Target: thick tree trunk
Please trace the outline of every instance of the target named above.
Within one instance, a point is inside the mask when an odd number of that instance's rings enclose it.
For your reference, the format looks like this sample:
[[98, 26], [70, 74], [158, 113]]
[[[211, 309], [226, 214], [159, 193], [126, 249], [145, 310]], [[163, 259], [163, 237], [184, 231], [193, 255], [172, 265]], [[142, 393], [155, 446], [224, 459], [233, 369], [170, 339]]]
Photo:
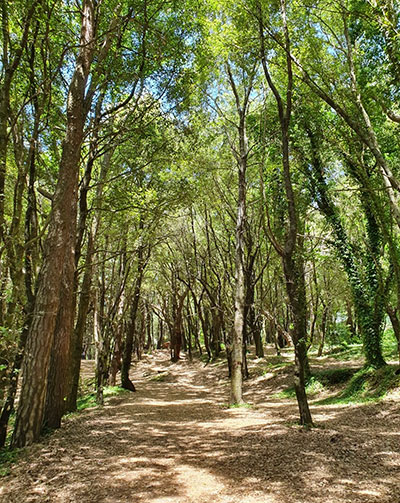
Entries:
[[[25, 289], [27, 301], [25, 307], [25, 321], [18, 344], [18, 350], [11, 370], [9, 383], [7, 391], [7, 396], [0, 415], [0, 447], [4, 446], [6, 439], [8, 423], [13, 409], [18, 386], [18, 382], [28, 331], [31, 321], [32, 312], [34, 307], [34, 268], [38, 254], [37, 245], [33, 244], [25, 245]], [[39, 130], [40, 114], [37, 97], [34, 95], [33, 100], [35, 112], [34, 125], [28, 155], [27, 163], [29, 176], [28, 179], [28, 186], [27, 207], [25, 217], [25, 243], [31, 242], [36, 236], [37, 227], [36, 222], [36, 201], [34, 185], [36, 177], [36, 154]], [[31, 56], [31, 77], [33, 83], [33, 65], [34, 55]]]
[[[85, 259], [85, 268], [81, 288], [76, 322], [72, 336], [70, 352], [70, 367], [69, 388], [67, 398], [66, 410], [71, 412], [76, 410], [76, 404], [79, 385], [80, 367], [83, 348], [83, 341], [86, 325], [86, 321], [90, 303], [92, 280], [94, 272], [93, 261], [95, 250], [95, 243], [98, 232], [101, 225], [101, 215], [95, 214], [88, 233], [88, 240]], [[79, 219], [76, 242], [75, 265], [77, 267], [81, 255], [82, 245], [88, 214], [87, 199], [91, 178], [91, 174], [94, 161], [96, 146], [92, 144], [91, 149], [91, 158], [89, 159], [80, 193], [79, 206]], [[96, 193], [96, 207], [100, 207], [102, 198], [104, 182], [111, 162], [113, 151], [112, 149], [105, 153], [101, 165], [100, 177]], [[76, 300], [79, 281], [78, 273], [75, 269], [74, 282], [75, 291], [73, 296]], [[103, 100], [99, 100], [96, 109], [96, 114], [100, 113], [99, 105]]]
[[383, 293], [379, 283], [379, 277], [381, 273], [380, 258], [381, 249], [380, 230], [367, 202], [363, 200], [364, 206], [364, 211], [367, 223], [368, 251], [366, 258], [368, 265], [364, 270], [360, 269], [355, 256], [347, 234], [334, 203], [329, 195], [315, 136], [315, 134], [308, 128], [307, 133], [310, 139], [313, 169], [311, 176], [318, 205], [330, 224], [335, 235], [334, 245], [338, 251], [338, 255], [343, 264], [352, 290], [354, 306], [358, 325], [363, 339], [364, 351], [367, 365], [377, 368], [386, 365], [382, 352], [381, 342], [384, 311]]
[[64, 141], [57, 185], [54, 197], [48, 232], [44, 247], [43, 263], [38, 280], [38, 286], [32, 324], [29, 329], [22, 371], [23, 379], [19, 404], [11, 446], [20, 447], [38, 440], [41, 432], [45, 406], [47, 383], [51, 349], [60, 301], [62, 274], [65, 261], [74, 260], [74, 244], [70, 244], [71, 236], [75, 236], [78, 171], [85, 116], [84, 95], [92, 57], [92, 45], [94, 37], [94, 6], [92, 0], [85, 0], [82, 13], [81, 47], [69, 90], [67, 109], [67, 129]]
[[70, 250], [67, 249], [64, 263], [61, 289], [60, 296], [61, 301], [59, 305], [50, 360], [46, 398], [46, 402], [43, 420], [43, 427], [52, 429], [61, 427], [61, 419], [66, 410], [66, 398], [68, 391], [70, 372], [69, 364], [70, 362], [70, 352], [71, 340], [74, 329], [75, 297], [73, 289], [74, 285], [75, 261], [73, 249], [75, 245], [75, 226], [73, 226], [68, 246]]

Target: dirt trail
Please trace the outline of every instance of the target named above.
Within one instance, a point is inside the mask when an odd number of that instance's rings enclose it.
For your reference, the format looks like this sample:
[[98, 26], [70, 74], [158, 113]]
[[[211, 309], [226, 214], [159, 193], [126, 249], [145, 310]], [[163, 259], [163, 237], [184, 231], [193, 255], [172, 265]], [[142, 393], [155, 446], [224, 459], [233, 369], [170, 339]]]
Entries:
[[[113, 399], [104, 408], [88, 410], [66, 421], [63, 427], [40, 444], [30, 447], [10, 476], [0, 480], [0, 502], [5, 503], [54, 502], [105, 503], [131, 502], [136, 503], [320, 503], [353, 502], [400, 503], [400, 402], [396, 399], [369, 406], [312, 406], [314, 418], [319, 427], [307, 433], [295, 425], [297, 413], [294, 402], [270, 398], [287, 379], [284, 373], [278, 377], [262, 376], [247, 384], [246, 399], [255, 405], [250, 408], [228, 409], [223, 406], [228, 394], [225, 368], [185, 362], [171, 365], [165, 352], [147, 358], [131, 373], [138, 389], [137, 393]], [[164, 382], [151, 379], [163, 370]]]

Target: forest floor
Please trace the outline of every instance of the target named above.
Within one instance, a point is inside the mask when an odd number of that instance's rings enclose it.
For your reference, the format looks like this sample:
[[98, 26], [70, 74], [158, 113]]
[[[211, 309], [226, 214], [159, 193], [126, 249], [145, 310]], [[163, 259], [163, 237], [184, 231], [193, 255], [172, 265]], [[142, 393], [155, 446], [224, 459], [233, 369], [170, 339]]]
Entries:
[[[307, 432], [297, 424], [297, 407], [294, 399], [281, 393], [291, 383], [291, 369], [286, 366], [265, 371], [266, 360], [252, 360], [251, 365], [252, 378], [245, 383], [245, 398], [250, 407], [227, 408], [229, 388], [226, 367], [222, 362], [206, 365], [199, 361], [191, 363], [185, 360], [172, 364], [166, 351], [160, 351], [136, 364], [131, 375], [137, 387], [137, 392], [114, 397], [103, 407], [87, 409], [66, 419], [61, 429], [43, 439], [42, 443], [24, 449], [9, 475], [0, 479], [0, 502], [6, 503], [54, 502], [105, 503], [131, 502], [136, 503], [338, 503], [352, 502], [400, 503], [400, 395], [393, 393], [380, 402], [320, 405], [320, 398], [335, 391], [324, 392], [310, 402], [316, 427]], [[352, 365], [327, 358], [323, 362], [323, 369]], [[86, 372], [92, 371], [91, 363], [84, 362]], [[323, 361], [313, 361], [321, 367]]]

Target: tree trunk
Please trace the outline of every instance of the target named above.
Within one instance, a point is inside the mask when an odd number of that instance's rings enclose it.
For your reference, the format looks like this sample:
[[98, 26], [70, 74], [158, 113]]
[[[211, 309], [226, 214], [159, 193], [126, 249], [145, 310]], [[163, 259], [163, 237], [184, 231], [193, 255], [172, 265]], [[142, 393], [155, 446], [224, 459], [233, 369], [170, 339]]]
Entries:
[[95, 362], [96, 374], [95, 378], [96, 382], [96, 403], [100, 405], [104, 404], [103, 389], [104, 362], [103, 355], [104, 351], [103, 346], [103, 335], [102, 331], [103, 329], [102, 324], [100, 319], [99, 310], [98, 292], [97, 288], [94, 295], [93, 308], [93, 335], [95, 343]]
[[[197, 312], [198, 310], [198, 314], [200, 321], [203, 334], [205, 348], [208, 356], [209, 361], [211, 361], [212, 357], [212, 356], [209, 343], [208, 330], [208, 326], [205, 314], [203, 310], [203, 308], [200, 302], [199, 301]], [[200, 348], [200, 354], [201, 352], [201, 346]]]
[[347, 234], [336, 207], [329, 194], [321, 163], [315, 134], [308, 128], [307, 133], [310, 140], [313, 170], [310, 175], [319, 208], [331, 226], [335, 236], [333, 243], [338, 252], [338, 256], [342, 262], [350, 284], [352, 292], [357, 321], [363, 340], [364, 351], [367, 365], [377, 368], [387, 365], [382, 354], [381, 342], [384, 311], [383, 293], [380, 286], [379, 277], [381, 275], [380, 256], [381, 245], [380, 232], [375, 218], [368, 206], [367, 201], [363, 200], [364, 211], [367, 223], [368, 247], [365, 257], [368, 264], [363, 271], [358, 264]]
[[292, 339], [295, 351], [295, 376], [294, 383], [300, 416], [300, 424], [307, 426], [312, 426], [312, 420], [305, 389], [305, 381], [307, 369], [307, 313], [303, 257], [302, 256], [303, 240], [299, 240], [298, 231], [299, 219], [296, 204], [296, 200], [292, 184], [289, 149], [290, 145], [289, 133], [292, 110], [293, 78], [292, 62], [290, 54], [291, 44], [286, 15], [286, 0], [280, 0], [280, 6], [286, 57], [287, 85], [286, 90], [286, 103], [282, 98], [270, 75], [266, 58], [264, 29], [262, 11], [260, 11], [259, 23], [261, 50], [261, 60], [265, 77], [276, 101], [281, 133], [283, 178], [287, 207], [287, 218], [288, 222], [283, 245], [279, 245], [274, 237], [269, 238], [281, 256], [286, 283], [286, 288], [293, 321]]
[[246, 119], [249, 103], [249, 96], [251, 91], [253, 74], [250, 77], [250, 83], [245, 92], [244, 98], [242, 103], [229, 65], [227, 65], [227, 69], [230, 85], [235, 99], [237, 112], [239, 121], [238, 125], [239, 145], [238, 151], [235, 155], [238, 168], [238, 191], [235, 241], [235, 265], [234, 324], [232, 336], [231, 357], [231, 395], [230, 400], [232, 404], [243, 404], [242, 390], [243, 370], [243, 340], [245, 320], [245, 242], [244, 237], [246, 221], [246, 176], [248, 153], [248, 143], [246, 131]]
[[115, 340], [114, 341], [114, 347], [113, 354], [110, 367], [110, 386], [116, 386], [117, 378], [116, 380], [118, 371], [120, 371], [121, 367], [122, 353], [122, 330], [117, 326], [116, 332], [114, 336]]
[[162, 349], [164, 337], [164, 325], [162, 320], [160, 318], [158, 321], [158, 336], [157, 349]]
[[21, 24], [22, 32], [20, 40], [16, 40], [13, 36], [13, 42], [9, 45], [10, 37], [9, 39], [10, 32], [8, 18], [8, 6], [6, 0], [1, 0], [0, 4], [1, 18], [2, 44], [2, 56], [1, 60], [2, 72], [2, 77], [0, 89], [0, 242], [5, 239], [6, 234], [5, 221], [5, 186], [7, 171], [7, 155], [9, 139], [9, 133], [8, 129], [11, 109], [10, 102], [11, 85], [15, 77], [16, 70], [20, 66], [23, 53], [26, 47], [32, 19], [38, 4], [40, 0], [33, 0], [28, 7], [24, 18], [22, 15]]
[[[34, 270], [38, 253], [37, 245], [33, 244], [28, 244], [37, 236], [36, 205], [36, 199], [34, 185], [36, 177], [36, 159], [39, 130], [39, 126], [41, 113], [35, 93], [33, 97], [33, 102], [35, 113], [33, 130], [29, 148], [27, 163], [29, 176], [28, 177], [28, 184], [27, 207], [25, 217], [25, 273], [24, 277], [25, 283], [26, 300], [25, 311], [25, 321], [18, 344], [18, 348], [10, 375], [6, 399], [0, 415], [0, 448], [5, 445], [7, 430], [9, 419], [14, 407], [15, 398], [18, 386], [19, 375], [23, 360], [23, 356], [27, 338], [28, 330], [32, 320], [32, 314], [34, 306], [35, 297], [34, 292]], [[33, 83], [34, 81], [33, 67], [34, 61], [34, 53], [32, 49], [30, 61], [31, 77]], [[0, 325], [4, 324], [0, 320]]]
[[326, 338], [327, 326], [328, 314], [329, 310], [328, 306], [324, 305], [322, 316], [321, 325], [321, 338], [317, 355], [319, 357], [323, 356], [322, 355], [323, 350]]
[[125, 389], [132, 391], [136, 391], [134, 385], [129, 377], [129, 372], [132, 358], [133, 344], [135, 334], [137, 319], [140, 297], [141, 285], [144, 267], [143, 266], [143, 250], [139, 251], [138, 264], [138, 275], [136, 279], [130, 313], [130, 320], [128, 324], [122, 357], [121, 372], [121, 386]]
[[85, 331], [87, 315], [89, 307], [93, 272], [92, 260], [94, 251], [94, 238], [92, 229], [89, 233], [86, 255], [85, 266], [86, 266], [82, 283], [78, 309], [77, 319], [71, 343], [70, 360], [70, 389], [67, 397], [66, 410], [72, 412], [76, 410], [77, 406], [77, 400], [79, 385], [80, 366], [81, 362], [83, 345], [83, 339]]
[[400, 364], [400, 322], [397, 309], [393, 309], [391, 306], [387, 306], [387, 312], [390, 318], [394, 334], [396, 338], [397, 342], [398, 354], [399, 362]]
[[302, 259], [298, 257], [294, 260], [292, 256], [284, 256], [283, 261], [286, 284], [289, 300], [293, 316], [293, 329], [291, 333], [295, 352], [295, 361], [294, 384], [299, 410], [300, 420], [300, 424], [307, 426], [312, 426], [312, 419], [305, 389], [307, 375], [310, 373], [307, 358], [307, 319], [306, 298], [303, 263]]
[[47, 381], [46, 401], [43, 419], [43, 427], [52, 429], [61, 427], [61, 419], [66, 410], [66, 398], [68, 391], [70, 372], [69, 364], [70, 362], [70, 349], [72, 336], [74, 329], [75, 297], [73, 289], [74, 285], [75, 261], [73, 249], [75, 242], [75, 228], [73, 227], [69, 242], [71, 249], [66, 251], [60, 296], [61, 301], [59, 305], [50, 359], [49, 370]]
[[178, 295], [174, 301], [175, 303], [173, 317], [173, 332], [171, 335], [171, 343], [172, 355], [171, 360], [175, 362], [180, 359], [180, 353], [183, 340], [183, 312], [184, 302], [188, 292], [188, 289], [182, 294]]
[[43, 263], [39, 276], [37, 293], [32, 323], [28, 332], [27, 343], [23, 365], [23, 379], [19, 404], [12, 441], [12, 447], [20, 447], [38, 440], [41, 432], [46, 398], [46, 392], [52, 340], [55, 328], [60, 299], [63, 266], [66, 261], [73, 259], [74, 244], [70, 243], [71, 236], [75, 237], [78, 172], [85, 117], [85, 89], [91, 65], [94, 34], [94, 6], [92, 0], [85, 0], [82, 12], [81, 46], [68, 94], [67, 119], [67, 129], [64, 141], [58, 179], [50, 218], [48, 235], [45, 241]]

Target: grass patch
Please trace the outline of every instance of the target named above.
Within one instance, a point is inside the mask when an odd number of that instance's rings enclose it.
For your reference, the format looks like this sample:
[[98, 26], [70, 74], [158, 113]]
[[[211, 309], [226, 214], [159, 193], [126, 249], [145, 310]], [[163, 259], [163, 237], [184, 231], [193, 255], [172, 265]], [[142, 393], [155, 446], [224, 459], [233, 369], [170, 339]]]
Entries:
[[279, 356], [270, 356], [269, 358], [268, 356], [268, 361], [262, 368], [262, 375], [266, 375], [268, 373], [293, 365], [293, 360], [291, 359], [286, 359], [285, 357]]
[[[86, 393], [79, 397], [77, 401], [77, 412], [81, 411], [88, 408], [92, 408], [97, 406], [96, 399], [96, 392], [89, 392], [91, 393]], [[130, 392], [127, 390], [118, 386], [108, 386], [103, 388], [103, 395], [104, 399], [125, 394]]]
[[[397, 367], [388, 365], [379, 369], [367, 368], [362, 368], [358, 370], [349, 368], [326, 370], [314, 373], [307, 382], [306, 389], [307, 395], [310, 397], [316, 396], [321, 392], [330, 388], [342, 385], [345, 387], [335, 395], [318, 401], [317, 405], [360, 403], [379, 401], [384, 398], [388, 392], [400, 387], [400, 375], [396, 374]], [[277, 398], [296, 398], [294, 386], [292, 386], [273, 396]]]
[[382, 339], [382, 350], [384, 358], [388, 360], [398, 360], [399, 356], [398, 353], [397, 340], [394, 335], [392, 328], [386, 329]]
[[251, 377], [256, 377], [265, 376], [272, 373], [274, 374], [277, 371], [286, 367], [293, 365], [293, 360], [284, 359], [284, 357], [278, 356], [268, 356], [268, 361], [263, 360], [262, 362], [258, 362], [253, 366], [251, 366], [249, 370], [251, 374]]
[[3, 477], [9, 475], [11, 471], [11, 467], [18, 459], [20, 453], [20, 449], [16, 449], [10, 450], [7, 448], [0, 448], [0, 477]]
[[226, 408], [230, 409], [234, 409], [243, 408], [249, 409], [253, 408], [253, 405], [249, 403], [244, 403], [240, 404], [234, 403], [236, 404], [228, 404], [227, 403]]
[[289, 360], [285, 360], [280, 357], [273, 357], [273, 359], [272, 360], [268, 362], [267, 367], [268, 369], [273, 370], [279, 369], [293, 364], [293, 361]]
[[379, 369], [367, 368], [363, 368], [354, 374], [343, 391], [332, 397], [327, 398], [318, 402], [319, 405], [330, 404], [362, 403], [378, 401], [384, 398], [388, 392], [397, 388], [400, 386], [400, 376], [396, 374], [396, 367], [388, 365]]
[[339, 385], [345, 383], [350, 380], [357, 371], [356, 369], [348, 368], [338, 368], [336, 369], [330, 369], [314, 372], [312, 377], [318, 380], [323, 386], [327, 387]]
[[[311, 377], [307, 380], [306, 387], [307, 396], [311, 397], [316, 395], [328, 388], [337, 386], [346, 383], [353, 377], [356, 372], [356, 369], [346, 368], [341, 368], [337, 369], [331, 369], [314, 372]], [[274, 395], [277, 398], [295, 398], [296, 395], [294, 386], [291, 386], [281, 392]]]
[[330, 356], [335, 359], [341, 361], [347, 361], [355, 359], [359, 359], [363, 357], [363, 349], [362, 344], [349, 344], [343, 343], [339, 346], [334, 346], [323, 352], [323, 356]]
[[236, 404], [224, 403], [219, 406], [223, 409], [236, 409], [243, 408], [250, 409], [254, 407], [254, 405], [249, 403], [243, 402], [245, 403], [240, 404], [234, 403]]
[[170, 373], [167, 372], [163, 372], [149, 377], [149, 381], [161, 382], [165, 382]]

